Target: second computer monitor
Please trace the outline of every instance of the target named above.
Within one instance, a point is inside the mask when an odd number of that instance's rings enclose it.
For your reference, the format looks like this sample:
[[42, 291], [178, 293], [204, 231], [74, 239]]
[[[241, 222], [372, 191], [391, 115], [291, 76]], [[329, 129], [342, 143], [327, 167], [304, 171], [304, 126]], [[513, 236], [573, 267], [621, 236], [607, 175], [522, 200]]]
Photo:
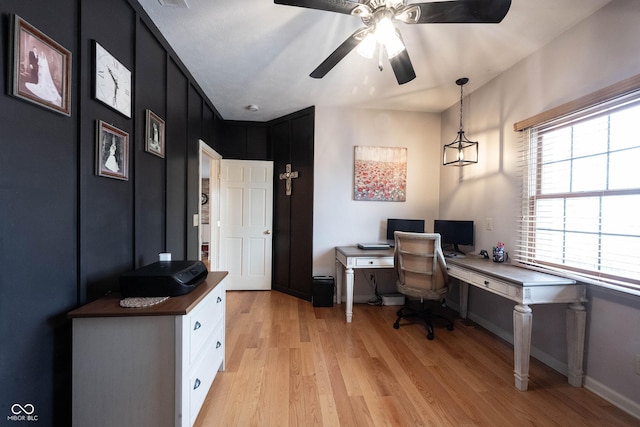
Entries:
[[456, 252], [462, 253], [457, 245], [463, 245], [474, 246], [474, 221], [452, 220], [434, 220], [434, 232], [441, 234], [441, 243], [443, 246], [451, 244]]

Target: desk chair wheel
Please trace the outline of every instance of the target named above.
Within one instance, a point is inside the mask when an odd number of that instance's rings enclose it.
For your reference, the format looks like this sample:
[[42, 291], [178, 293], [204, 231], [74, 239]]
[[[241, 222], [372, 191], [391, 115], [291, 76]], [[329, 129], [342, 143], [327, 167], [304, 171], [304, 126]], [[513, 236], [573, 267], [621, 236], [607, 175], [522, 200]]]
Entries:
[[454, 328], [453, 324], [447, 324], [446, 328], [447, 328], [448, 331], [453, 331], [454, 329]]
[[433, 331], [429, 331], [427, 335], [428, 340], [434, 340], [434, 335]]
[[397, 321], [393, 324], [393, 328], [395, 329], [399, 329], [399, 325], [400, 326], [398, 321]]

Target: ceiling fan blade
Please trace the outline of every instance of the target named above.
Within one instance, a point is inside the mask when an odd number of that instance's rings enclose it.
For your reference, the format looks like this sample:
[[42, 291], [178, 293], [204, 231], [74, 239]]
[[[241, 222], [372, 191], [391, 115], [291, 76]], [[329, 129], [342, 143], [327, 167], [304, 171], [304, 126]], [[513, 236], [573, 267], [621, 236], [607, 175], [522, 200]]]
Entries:
[[351, 11], [361, 3], [357, 1], [339, 0], [274, 0], [274, 3], [283, 5], [294, 6], [327, 11], [347, 14], [351, 14]]
[[412, 80], [416, 77], [409, 55], [406, 49], [399, 54], [394, 57], [389, 59], [391, 66], [393, 70], [398, 83], [400, 85], [407, 83]]
[[316, 68], [310, 75], [312, 78], [322, 78], [341, 60], [359, 44], [363, 39], [368, 31], [368, 28], [364, 27], [357, 30], [348, 38]]
[[416, 23], [498, 23], [502, 21], [510, 8], [511, 0], [460, 0], [456, 1], [448, 1], [412, 4], [420, 7], [420, 16]]

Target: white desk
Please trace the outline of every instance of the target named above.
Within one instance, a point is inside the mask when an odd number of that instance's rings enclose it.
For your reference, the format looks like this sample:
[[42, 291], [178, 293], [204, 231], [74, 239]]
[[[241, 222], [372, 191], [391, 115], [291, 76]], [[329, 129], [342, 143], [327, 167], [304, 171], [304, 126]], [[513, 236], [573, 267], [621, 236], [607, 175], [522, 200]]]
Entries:
[[350, 323], [352, 319], [354, 276], [354, 269], [363, 268], [394, 268], [394, 249], [374, 250], [363, 250], [353, 246], [335, 247], [336, 267], [336, 300], [337, 304], [341, 303], [342, 294], [343, 278], [346, 283], [346, 322]]
[[586, 313], [583, 303], [586, 299], [584, 285], [579, 285], [573, 280], [539, 272], [503, 263], [497, 263], [475, 256], [468, 256], [464, 258], [447, 259], [449, 276], [460, 279], [460, 316], [466, 319], [468, 304], [468, 286], [471, 285], [516, 302], [513, 312], [514, 364], [515, 387], [525, 392], [528, 386], [532, 323], [532, 310], [528, 305], [551, 303], [567, 303], [566, 318], [568, 371], [568, 381], [572, 386], [581, 387], [583, 382], [583, 361]]
[[[583, 361], [586, 313], [583, 303], [586, 299], [584, 285], [577, 285], [575, 281], [502, 263], [497, 263], [469, 254], [466, 258], [446, 258], [449, 275], [460, 280], [460, 314], [462, 318], [467, 318], [468, 298], [468, 286], [471, 285], [516, 302], [513, 312], [514, 358], [515, 387], [519, 390], [526, 391], [528, 386], [532, 323], [532, 311], [529, 304], [563, 303], [568, 304], [566, 314], [568, 368], [568, 383], [579, 388], [583, 382]], [[343, 280], [346, 281], [346, 322], [352, 322], [354, 268], [393, 268], [393, 249], [383, 250], [361, 250], [355, 247], [336, 247], [337, 304], [341, 303], [342, 288]]]

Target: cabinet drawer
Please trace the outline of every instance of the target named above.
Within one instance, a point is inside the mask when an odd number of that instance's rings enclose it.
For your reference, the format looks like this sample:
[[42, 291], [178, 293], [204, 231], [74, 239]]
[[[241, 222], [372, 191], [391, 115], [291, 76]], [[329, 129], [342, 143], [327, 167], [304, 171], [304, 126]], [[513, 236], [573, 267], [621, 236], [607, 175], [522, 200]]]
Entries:
[[469, 271], [467, 270], [462, 269], [454, 265], [448, 264], [447, 267], [448, 274], [453, 277], [466, 281], [469, 279]]
[[475, 285], [480, 287], [485, 288], [495, 293], [505, 296], [509, 297], [509, 284], [493, 278], [486, 276], [481, 275], [474, 273], [469, 273], [469, 282]]
[[213, 332], [221, 323], [223, 314], [224, 294], [221, 290], [221, 287], [217, 287], [196, 309], [189, 314], [187, 323], [189, 330], [188, 334], [189, 356], [189, 366], [194, 362], [203, 346]]
[[214, 339], [207, 341], [207, 345], [202, 356], [197, 361], [190, 371], [188, 378], [188, 397], [189, 425], [193, 425], [196, 419], [201, 407], [212, 384], [216, 374], [222, 362], [222, 356], [224, 353], [224, 346], [222, 338], [222, 333], [223, 325], [220, 325], [213, 333]]
[[370, 267], [393, 267], [394, 262], [392, 257], [372, 257], [368, 258], [357, 258], [355, 264], [356, 266], [361, 267], [369, 266]]

